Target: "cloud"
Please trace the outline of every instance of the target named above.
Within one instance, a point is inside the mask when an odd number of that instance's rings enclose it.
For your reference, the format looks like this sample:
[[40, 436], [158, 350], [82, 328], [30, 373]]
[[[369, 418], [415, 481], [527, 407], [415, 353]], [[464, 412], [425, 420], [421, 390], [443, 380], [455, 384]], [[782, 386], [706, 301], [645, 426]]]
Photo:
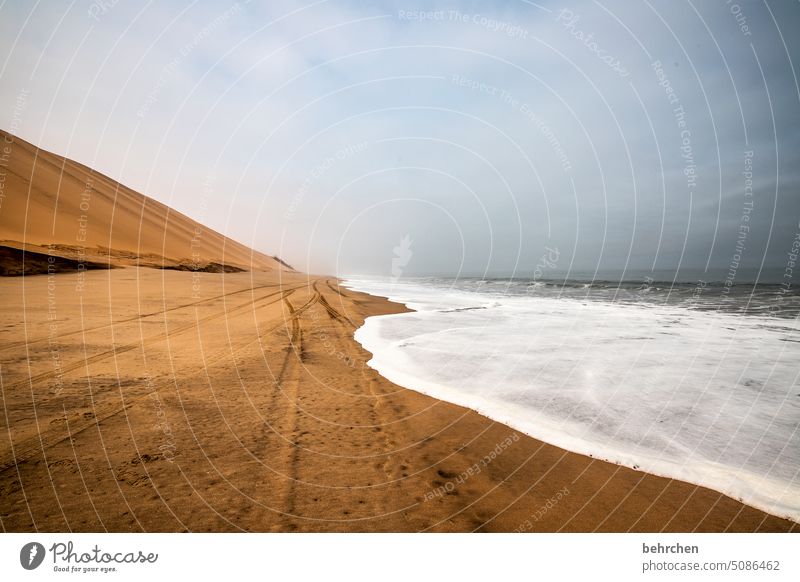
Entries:
[[[442, 272], [531, 272], [546, 246], [560, 248], [561, 264], [582, 270], [725, 268], [734, 250], [746, 202], [743, 175], [746, 152], [752, 151], [753, 203], [745, 265], [781, 267], [800, 215], [797, 167], [800, 101], [792, 65], [798, 47], [789, 32], [799, 23], [797, 6], [745, 5], [735, 14], [727, 3], [599, 3], [582, 1], [559, 4], [451, 2], [431, 11], [427, 3], [281, 2], [264, 5], [246, 2], [139, 5], [120, 1], [92, 19], [89, 1], [58, 11], [18, 4], [2, 8], [0, 46], [8, 57], [0, 75], [0, 125], [10, 127], [20, 91], [28, 91], [17, 132], [24, 138], [88, 164], [196, 218], [201, 211], [211, 227], [313, 272], [351, 271], [390, 274], [394, 247], [405, 235], [414, 241], [414, 258], [403, 274]], [[197, 196], [210, 178], [213, 185], [203, 206]], [[350, 156], [337, 154], [359, 144], [368, 144]], [[308, 180], [329, 159], [323, 178]]]

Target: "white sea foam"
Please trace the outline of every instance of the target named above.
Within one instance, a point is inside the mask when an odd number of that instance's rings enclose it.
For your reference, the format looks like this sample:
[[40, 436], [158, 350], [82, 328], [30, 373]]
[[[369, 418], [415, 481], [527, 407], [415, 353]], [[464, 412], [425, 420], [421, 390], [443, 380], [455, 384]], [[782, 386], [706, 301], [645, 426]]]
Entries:
[[353, 279], [346, 286], [404, 303], [417, 312], [368, 318], [355, 337], [374, 356], [369, 364], [392, 382], [434, 397], [471, 408], [534, 437], [575, 452], [712, 488], [776, 515], [800, 521], [800, 325], [797, 320], [693, 310], [674, 306], [504, 295], [495, 285], [490, 292], [469, 292], [416, 283]]

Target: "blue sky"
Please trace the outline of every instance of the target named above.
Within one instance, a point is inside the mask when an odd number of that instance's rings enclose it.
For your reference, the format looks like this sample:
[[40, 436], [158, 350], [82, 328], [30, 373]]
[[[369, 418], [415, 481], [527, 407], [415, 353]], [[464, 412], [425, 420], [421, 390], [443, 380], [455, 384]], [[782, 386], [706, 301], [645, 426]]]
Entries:
[[37, 144], [85, 163], [243, 242], [312, 272], [390, 274], [395, 248], [406, 235], [412, 240], [405, 274], [532, 274], [547, 248], [559, 249], [558, 271], [727, 270], [743, 243], [742, 267], [783, 269], [800, 221], [799, 169], [800, 99], [795, 69], [800, 8], [795, 2], [446, 2], [314, 2], [98, 2], [5, 2], [0, 9], [0, 125]]

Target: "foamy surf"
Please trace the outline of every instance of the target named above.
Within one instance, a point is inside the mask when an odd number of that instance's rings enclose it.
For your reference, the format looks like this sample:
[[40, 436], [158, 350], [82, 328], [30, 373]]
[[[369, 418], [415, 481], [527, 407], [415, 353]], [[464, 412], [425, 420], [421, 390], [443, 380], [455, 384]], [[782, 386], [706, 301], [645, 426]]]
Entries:
[[[519, 282], [488, 286], [481, 281], [458, 288], [441, 280], [433, 282], [351, 279], [346, 286], [406, 304], [416, 312], [368, 318], [354, 336], [374, 356], [369, 364], [386, 378], [402, 386], [473, 409], [536, 438], [571, 451], [714, 489], [772, 514], [800, 522], [800, 388], [798, 382], [800, 355], [800, 326], [795, 318], [711, 311], [706, 301], [702, 310], [655, 300], [652, 293], [639, 294], [647, 300], [619, 302], [619, 291], [598, 296], [530, 295]], [[752, 293], [742, 309], [753, 311]]]

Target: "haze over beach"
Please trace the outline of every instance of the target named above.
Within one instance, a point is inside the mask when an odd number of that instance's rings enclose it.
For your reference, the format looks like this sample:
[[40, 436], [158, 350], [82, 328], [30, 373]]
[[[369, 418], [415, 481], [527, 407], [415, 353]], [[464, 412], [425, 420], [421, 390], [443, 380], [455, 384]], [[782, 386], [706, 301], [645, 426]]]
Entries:
[[797, 264], [800, 247], [800, 90], [795, 69], [800, 8], [795, 4], [655, 3], [355, 3], [336, 0], [309, 4], [89, 2], [70, 6], [6, 3], [0, 11], [0, 292], [0, 524], [5, 532], [788, 532], [800, 529], [800, 300]]

